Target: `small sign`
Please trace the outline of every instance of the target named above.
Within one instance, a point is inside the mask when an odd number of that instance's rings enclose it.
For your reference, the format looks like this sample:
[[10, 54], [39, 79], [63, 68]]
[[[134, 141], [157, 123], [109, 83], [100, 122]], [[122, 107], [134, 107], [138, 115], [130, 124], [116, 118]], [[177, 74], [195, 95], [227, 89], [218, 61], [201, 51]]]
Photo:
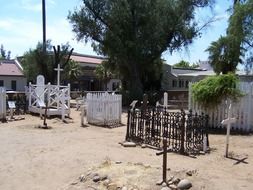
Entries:
[[46, 107], [45, 103], [43, 102], [45, 101], [39, 100], [38, 103], [39, 107]]
[[8, 107], [11, 109], [15, 109], [16, 108], [15, 103], [15, 101], [8, 101]]

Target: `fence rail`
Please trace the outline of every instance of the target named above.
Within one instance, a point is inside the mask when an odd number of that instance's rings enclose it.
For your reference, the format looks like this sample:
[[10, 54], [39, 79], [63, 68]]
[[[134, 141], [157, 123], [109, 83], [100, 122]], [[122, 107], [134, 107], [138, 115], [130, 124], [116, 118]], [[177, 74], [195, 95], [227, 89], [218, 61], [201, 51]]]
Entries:
[[6, 93], [5, 88], [1, 87], [0, 88], [0, 118], [1, 120], [5, 120], [6, 118]]
[[184, 111], [178, 112], [169, 112], [169, 110], [165, 108], [155, 107], [157, 108], [149, 108], [142, 110], [138, 109], [128, 110], [128, 116], [127, 129], [126, 140], [135, 142], [140, 143], [144, 143], [155, 147], [160, 148], [163, 138], [167, 139], [168, 144], [168, 148], [175, 152], [179, 152], [182, 154], [186, 153], [197, 152], [203, 149], [204, 137], [207, 136], [206, 126], [208, 125], [208, 116], [202, 114], [200, 115], [194, 114], [190, 111], [187, 115]]
[[123, 96], [119, 95], [104, 93], [88, 93], [86, 98], [87, 108], [87, 119], [88, 123], [97, 125], [110, 126], [108, 127], [117, 126], [121, 123], [122, 103], [122, 97]]
[[[232, 130], [248, 132], [253, 131], [253, 83], [244, 82], [240, 82], [238, 86], [239, 89], [243, 92], [244, 96], [237, 102], [232, 102], [232, 117], [236, 117], [236, 123], [232, 124]], [[211, 109], [207, 109], [202, 107], [196, 102], [193, 100], [192, 93], [192, 84], [190, 84], [189, 87], [189, 109], [191, 109], [197, 112], [198, 113], [204, 112], [208, 114], [210, 119], [209, 123], [209, 127], [211, 128], [215, 128], [222, 129], [226, 127], [221, 125], [221, 121], [228, 117], [227, 108], [228, 110], [228, 104], [230, 103], [225, 100], [222, 101], [220, 105]]]

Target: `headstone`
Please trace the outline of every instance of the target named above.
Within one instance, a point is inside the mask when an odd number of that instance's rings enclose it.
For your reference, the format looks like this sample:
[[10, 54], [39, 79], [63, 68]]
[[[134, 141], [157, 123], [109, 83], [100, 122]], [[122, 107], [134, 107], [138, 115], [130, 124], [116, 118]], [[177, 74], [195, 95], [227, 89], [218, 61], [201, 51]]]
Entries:
[[38, 75], [36, 80], [36, 84], [37, 86], [35, 90], [36, 94], [39, 98], [40, 100], [44, 102], [44, 95], [45, 83], [45, 79], [43, 75]]
[[225, 156], [228, 157], [228, 153], [229, 143], [230, 130], [231, 124], [236, 122], [236, 118], [231, 118], [232, 114], [232, 107], [230, 103], [228, 111], [228, 118], [222, 121], [221, 123], [222, 125], [226, 125], [227, 127], [226, 142], [226, 147]]
[[13, 119], [13, 111], [15, 110], [12, 110], [16, 108], [15, 103], [14, 101], [8, 101], [8, 106], [10, 109], [11, 114], [10, 112], [11, 116], [11, 119]]
[[8, 101], [8, 107], [11, 109], [15, 109], [16, 108], [15, 103], [15, 101]]

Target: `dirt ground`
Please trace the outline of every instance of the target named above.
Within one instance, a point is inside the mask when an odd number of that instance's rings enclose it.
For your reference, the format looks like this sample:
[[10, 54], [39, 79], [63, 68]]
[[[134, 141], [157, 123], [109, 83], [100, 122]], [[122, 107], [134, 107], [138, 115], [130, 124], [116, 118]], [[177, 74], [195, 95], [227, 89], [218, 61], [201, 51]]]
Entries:
[[[148, 189], [152, 190], [161, 189], [156, 183], [161, 177], [162, 156], [156, 156], [156, 151], [148, 148], [134, 147], [136, 148], [124, 148], [118, 143], [124, 141], [126, 130], [126, 114], [122, 114], [122, 119], [124, 126], [117, 128], [110, 129], [93, 126], [84, 127], [80, 127], [80, 112], [73, 109], [68, 123], [64, 123], [58, 118], [54, 118], [47, 120], [48, 125], [53, 128], [45, 130], [36, 127], [44, 122], [37, 116], [26, 115], [24, 120], [0, 123], [0, 190], [53, 190], [58, 189], [62, 190], [91, 189], [104, 189], [102, 183], [94, 184], [87, 176], [96, 172], [106, 174], [119, 186], [130, 186], [134, 189]], [[229, 159], [224, 157], [225, 144], [225, 135], [209, 135], [211, 153], [198, 156], [195, 158], [180, 155], [172, 153], [168, 153], [168, 177], [173, 176], [180, 179], [185, 178], [189, 179], [193, 185], [192, 189], [215, 190], [239, 190], [237, 189], [249, 190], [253, 190], [253, 136], [231, 136], [230, 141], [230, 154], [234, 159]], [[80, 176], [86, 176], [84, 182], [80, 182]], [[191, 171], [192, 175], [190, 176], [185, 173]]]

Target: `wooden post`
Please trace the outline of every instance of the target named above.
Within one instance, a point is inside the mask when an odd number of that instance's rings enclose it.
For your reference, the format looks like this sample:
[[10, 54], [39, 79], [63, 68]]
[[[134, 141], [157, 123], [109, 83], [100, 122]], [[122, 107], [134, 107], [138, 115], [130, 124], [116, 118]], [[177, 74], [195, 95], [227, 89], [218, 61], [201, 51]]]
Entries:
[[166, 109], [168, 105], [168, 93], [166, 91], [164, 94], [164, 103], [163, 105]]
[[230, 131], [231, 124], [236, 122], [236, 119], [235, 118], [231, 118], [232, 112], [232, 108], [231, 103], [230, 103], [228, 111], [228, 118], [222, 121], [221, 123], [222, 125], [226, 125], [227, 127], [226, 142], [226, 143], [225, 157], [228, 157], [229, 141]]
[[162, 185], [164, 183], [168, 184], [167, 183], [167, 152], [168, 154], [167, 145], [167, 140], [165, 137], [163, 140], [163, 151], [155, 154], [158, 156], [162, 154], [163, 156], [163, 164], [162, 168], [163, 166], [162, 173], [162, 181], [156, 184], [158, 185]]

